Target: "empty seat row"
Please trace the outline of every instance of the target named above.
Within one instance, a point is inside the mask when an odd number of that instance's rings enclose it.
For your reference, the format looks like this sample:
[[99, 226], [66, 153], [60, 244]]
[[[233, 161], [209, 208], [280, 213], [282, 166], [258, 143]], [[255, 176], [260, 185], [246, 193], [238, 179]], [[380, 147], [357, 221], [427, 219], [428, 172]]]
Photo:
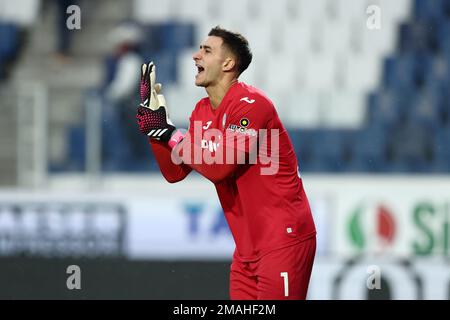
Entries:
[[397, 41], [396, 32], [396, 24], [383, 23], [381, 29], [368, 29], [365, 21], [351, 20], [339, 22], [328, 22], [319, 19], [311, 22], [298, 21], [292, 22], [281, 20], [256, 22], [233, 19], [204, 19], [196, 23], [196, 31], [195, 42], [199, 43], [206, 38], [209, 31], [217, 25], [241, 33], [248, 39], [250, 46], [255, 53], [289, 51], [309, 51], [313, 53], [320, 52], [340, 52], [340, 51], [361, 53], [376, 58], [393, 50]]
[[360, 19], [365, 21], [372, 13], [372, 6], [376, 6], [381, 13], [384, 22], [391, 21], [399, 21], [407, 16], [410, 10], [411, 0], [324, 0], [278, 0], [276, 4], [269, 0], [233, 0], [221, 1], [199, 0], [190, 1], [180, 0], [169, 0], [165, 1], [151, 0], [134, 0], [134, 17], [139, 21], [146, 22], [153, 21], [158, 22], [166, 20], [194, 21], [204, 19], [234, 19], [252, 21], [267, 21], [271, 19], [298, 20], [312, 20], [343, 21], [351, 19]]
[[21, 26], [27, 27], [31, 25], [36, 22], [39, 13], [39, 9], [41, 4], [41, 0], [0, 0], [0, 22], [11, 23], [23, 27]]

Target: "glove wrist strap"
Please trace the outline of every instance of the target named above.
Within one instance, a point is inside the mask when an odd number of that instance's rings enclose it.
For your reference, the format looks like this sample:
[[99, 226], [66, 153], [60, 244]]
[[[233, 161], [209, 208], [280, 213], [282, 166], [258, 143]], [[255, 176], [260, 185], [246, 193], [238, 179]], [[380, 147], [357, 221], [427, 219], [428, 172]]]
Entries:
[[172, 149], [180, 142], [183, 140], [184, 136], [184, 135], [180, 130], [176, 130], [173, 134], [171, 138], [168, 142], [169, 147]]

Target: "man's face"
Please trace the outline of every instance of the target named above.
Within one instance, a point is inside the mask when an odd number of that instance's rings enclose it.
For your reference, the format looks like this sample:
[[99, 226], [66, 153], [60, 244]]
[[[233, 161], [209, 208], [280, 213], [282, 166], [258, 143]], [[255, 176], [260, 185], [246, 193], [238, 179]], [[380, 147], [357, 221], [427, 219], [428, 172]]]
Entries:
[[225, 60], [225, 50], [222, 46], [223, 41], [220, 37], [212, 36], [208, 36], [202, 43], [198, 51], [193, 56], [198, 73], [195, 78], [195, 82], [196, 86], [206, 87], [214, 85], [220, 80], [223, 75], [223, 64]]

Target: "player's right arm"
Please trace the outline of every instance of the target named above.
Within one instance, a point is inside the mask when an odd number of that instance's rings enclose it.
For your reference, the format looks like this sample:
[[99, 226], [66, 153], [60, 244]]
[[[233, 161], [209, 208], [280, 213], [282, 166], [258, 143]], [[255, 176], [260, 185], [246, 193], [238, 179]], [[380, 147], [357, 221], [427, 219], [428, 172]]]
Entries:
[[164, 97], [161, 93], [161, 84], [156, 84], [156, 74], [153, 62], [141, 66], [141, 76], [140, 89], [141, 103], [137, 111], [136, 117], [138, 121], [139, 130], [149, 137], [149, 142], [159, 166], [162, 174], [168, 182], [174, 183], [182, 180], [193, 170], [182, 164], [178, 165], [172, 162], [171, 157], [171, 150], [169, 140], [174, 140], [173, 143], [177, 142], [182, 139], [183, 135], [173, 124], [169, 119], [168, 112]]
[[166, 143], [153, 139], [149, 139], [150, 144], [154, 155], [158, 163], [161, 172], [165, 179], [170, 183], [175, 183], [180, 181], [184, 179], [193, 169], [183, 164], [178, 165], [174, 163], [171, 159], [171, 154], [172, 150]]

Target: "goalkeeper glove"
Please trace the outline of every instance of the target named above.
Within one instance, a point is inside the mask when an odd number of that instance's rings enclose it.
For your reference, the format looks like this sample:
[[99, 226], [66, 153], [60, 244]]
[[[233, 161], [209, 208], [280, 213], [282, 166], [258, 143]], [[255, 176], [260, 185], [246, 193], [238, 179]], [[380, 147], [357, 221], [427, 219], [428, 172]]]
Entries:
[[182, 140], [183, 134], [176, 129], [169, 117], [164, 95], [160, 94], [162, 84], [156, 83], [156, 77], [155, 66], [153, 62], [148, 63], [150, 64], [143, 64], [141, 68], [141, 78], [140, 89], [141, 103], [137, 111], [136, 117], [140, 131], [153, 139], [156, 139], [168, 143], [172, 148]]

